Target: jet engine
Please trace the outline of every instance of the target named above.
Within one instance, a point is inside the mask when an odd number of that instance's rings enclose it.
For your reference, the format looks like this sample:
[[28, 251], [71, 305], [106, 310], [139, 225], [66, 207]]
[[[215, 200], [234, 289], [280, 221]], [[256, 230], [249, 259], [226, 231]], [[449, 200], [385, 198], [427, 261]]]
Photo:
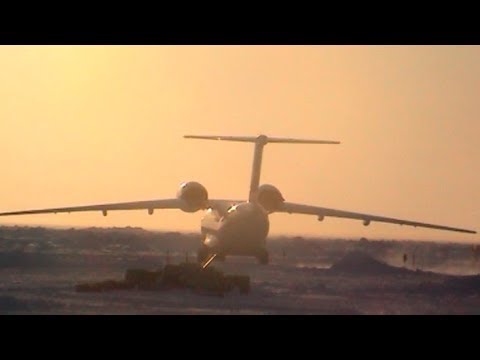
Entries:
[[183, 201], [184, 205], [182, 208], [183, 211], [188, 212], [195, 212], [202, 209], [206, 208], [208, 204], [208, 192], [204, 186], [197, 182], [190, 181], [181, 184], [179, 189], [177, 193], [177, 198]]
[[267, 184], [262, 184], [258, 189], [256, 193], [256, 200], [266, 211], [270, 213], [278, 210], [284, 201], [284, 199], [281, 193], [275, 186]]

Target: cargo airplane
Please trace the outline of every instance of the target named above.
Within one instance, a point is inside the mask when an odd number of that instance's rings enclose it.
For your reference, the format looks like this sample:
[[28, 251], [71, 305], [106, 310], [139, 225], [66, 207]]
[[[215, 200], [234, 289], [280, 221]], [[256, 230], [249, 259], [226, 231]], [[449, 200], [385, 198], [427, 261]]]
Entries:
[[366, 227], [372, 222], [380, 222], [475, 234], [475, 231], [452, 227], [348, 211], [302, 204], [287, 202], [278, 188], [269, 184], [260, 185], [260, 176], [263, 152], [265, 145], [273, 143], [302, 144], [340, 144], [336, 141], [312, 140], [306, 140], [261, 136], [256, 137], [226, 136], [208, 136], [186, 135], [185, 138], [245, 142], [254, 144], [254, 153], [248, 200], [230, 200], [210, 199], [206, 188], [198, 182], [190, 181], [181, 184], [176, 197], [177, 198], [69, 207], [8, 212], [0, 213], [1, 216], [55, 213], [65, 213], [85, 211], [101, 211], [105, 217], [109, 211], [124, 210], [147, 210], [151, 216], [156, 209], [177, 209], [187, 212], [206, 211], [201, 223], [202, 243], [197, 255], [198, 260], [205, 268], [216, 258], [223, 261], [227, 255], [255, 256], [261, 264], [268, 264], [269, 256], [266, 247], [266, 240], [269, 230], [269, 215], [273, 213], [307, 214], [317, 216], [320, 222], [326, 217], [334, 217], [361, 220]]

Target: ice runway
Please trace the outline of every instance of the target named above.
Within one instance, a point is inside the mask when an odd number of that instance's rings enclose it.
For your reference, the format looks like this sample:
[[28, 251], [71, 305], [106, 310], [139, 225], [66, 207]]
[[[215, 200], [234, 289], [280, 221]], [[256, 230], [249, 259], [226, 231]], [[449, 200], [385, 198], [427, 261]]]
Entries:
[[[213, 266], [227, 274], [250, 275], [251, 291], [246, 296], [234, 290], [221, 297], [196, 294], [187, 289], [156, 291], [124, 290], [100, 293], [80, 293], [75, 291], [75, 284], [123, 278], [126, 269], [139, 268], [154, 270], [168, 262], [176, 264], [186, 261], [193, 261], [200, 241], [197, 235], [151, 232], [136, 228], [91, 229], [53, 229], [10, 227], [0, 227], [0, 314], [476, 314], [480, 313], [480, 281], [478, 276], [480, 269], [471, 245], [465, 244], [401, 241], [366, 241], [333, 239], [273, 238], [268, 243], [272, 264], [260, 266], [254, 258], [230, 257], [224, 262], [214, 261]], [[451, 274], [471, 276], [456, 277]]]
[[[251, 276], [251, 292], [246, 295], [234, 291], [221, 296], [198, 295], [186, 289], [156, 291], [124, 290], [100, 293], [77, 293], [74, 288], [76, 283], [122, 278], [125, 268], [124, 262], [112, 260], [107, 266], [96, 268], [88, 266], [68, 266], [17, 268], [5, 268], [0, 270], [0, 313], [5, 314], [474, 314], [480, 312], [480, 289], [478, 281], [465, 290], [446, 288], [442, 284], [453, 277], [429, 273], [406, 271], [385, 271], [377, 273], [349, 271], [349, 263], [343, 264], [345, 271], [339, 272], [321, 268], [301, 267], [290, 264], [273, 263], [269, 266], [262, 266], [246, 259], [234, 258], [227, 262], [214, 265], [227, 273], [246, 274]], [[172, 261], [182, 261], [173, 257]]]

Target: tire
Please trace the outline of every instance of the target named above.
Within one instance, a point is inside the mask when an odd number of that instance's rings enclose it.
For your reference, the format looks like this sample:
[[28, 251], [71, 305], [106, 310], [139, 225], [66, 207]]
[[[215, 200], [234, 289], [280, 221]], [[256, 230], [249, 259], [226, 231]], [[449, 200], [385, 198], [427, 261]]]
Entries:
[[209, 249], [205, 246], [203, 246], [199, 248], [197, 252], [197, 262], [200, 263], [204, 263], [207, 259], [209, 255]]
[[266, 249], [263, 249], [258, 253], [257, 258], [259, 262], [259, 264], [263, 265], [267, 265], [269, 262], [269, 255]]

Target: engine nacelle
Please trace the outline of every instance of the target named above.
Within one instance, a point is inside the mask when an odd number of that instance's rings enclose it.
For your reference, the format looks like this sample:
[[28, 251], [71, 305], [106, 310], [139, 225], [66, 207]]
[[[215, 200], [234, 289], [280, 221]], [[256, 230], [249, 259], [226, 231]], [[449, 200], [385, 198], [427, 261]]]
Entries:
[[258, 187], [256, 194], [256, 200], [268, 213], [273, 212], [279, 209], [285, 200], [282, 195], [280, 191], [274, 186], [269, 184], [264, 184]]
[[188, 212], [195, 212], [202, 209], [206, 209], [208, 202], [208, 193], [205, 187], [199, 183], [191, 181], [192, 182], [186, 182], [181, 184], [179, 189], [177, 193], [177, 198], [183, 201], [184, 205], [182, 208], [183, 211]]

